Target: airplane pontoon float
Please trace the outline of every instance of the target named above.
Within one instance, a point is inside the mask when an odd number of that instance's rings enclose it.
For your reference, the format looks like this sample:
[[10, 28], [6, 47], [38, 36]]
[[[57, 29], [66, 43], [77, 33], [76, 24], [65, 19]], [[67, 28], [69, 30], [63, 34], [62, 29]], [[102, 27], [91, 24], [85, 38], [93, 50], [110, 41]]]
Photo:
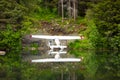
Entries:
[[[62, 58], [61, 59], [60, 54], [66, 54], [67, 52], [63, 50], [66, 48], [67, 48], [67, 46], [61, 45], [61, 41], [64, 40], [69, 40], [82, 39], [85, 37], [81, 36], [56, 36], [42, 35], [31, 35], [31, 38], [46, 39], [48, 42], [48, 44], [47, 44], [50, 49], [48, 53], [49, 54], [54, 54], [55, 55], [54, 58], [39, 59], [32, 60], [32, 62], [79, 62], [82, 60], [79, 58]], [[55, 48], [59, 48], [59, 51], [54, 51], [54, 49], [57, 49]]]

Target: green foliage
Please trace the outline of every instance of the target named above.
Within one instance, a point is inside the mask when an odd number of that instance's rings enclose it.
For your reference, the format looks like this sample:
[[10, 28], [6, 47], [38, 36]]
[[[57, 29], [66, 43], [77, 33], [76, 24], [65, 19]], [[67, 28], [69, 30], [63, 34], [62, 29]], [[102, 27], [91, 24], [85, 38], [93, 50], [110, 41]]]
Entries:
[[98, 32], [97, 28], [94, 22], [93, 21], [88, 19], [87, 24], [88, 27], [86, 31], [84, 32], [86, 36], [87, 36], [90, 41], [90, 42], [94, 48], [95, 49], [99, 49], [103, 47], [103, 45], [102, 47], [100, 40], [101, 42], [101, 36]]
[[[34, 33], [36, 28], [39, 26], [40, 28], [39, 22], [40, 20], [44, 20], [51, 21], [52, 19], [56, 19], [57, 15], [57, 7], [56, 7], [58, 0], [1, 0], [0, 3], [0, 50], [4, 50], [8, 53], [3, 57], [0, 56], [0, 79], [3, 80], [49, 80], [56, 80], [55, 76], [59, 77], [61, 77], [57, 75], [60, 75], [59, 70], [57, 74], [53, 72], [50, 71], [52, 70], [41, 70], [40, 65], [31, 64], [23, 62], [21, 63], [21, 40], [22, 36], [31, 32]], [[82, 57], [84, 58], [82, 62], [81, 61], [81, 65], [80, 69], [83, 69], [83, 73], [87, 80], [92, 79], [90, 80], [99, 79], [113, 79], [113, 77], [120, 77], [120, 56], [118, 52], [116, 52], [110, 53], [112, 52], [101, 54], [103, 53], [98, 53], [94, 54], [93, 52], [89, 51], [89, 49], [108, 48], [119, 49], [120, 47], [120, 1], [118, 0], [108, 0], [102, 1], [98, 4], [99, 0], [82, 0], [78, 2], [79, 7], [79, 11], [78, 12], [80, 16], [82, 16], [82, 18], [80, 17], [75, 23], [79, 24], [81, 23], [85, 24], [85, 25], [87, 29], [84, 31], [80, 31], [80, 33], [84, 33], [85, 39], [80, 41], [77, 40], [69, 44], [69, 53], [74, 55], [78, 57]], [[64, 21], [62, 24], [60, 19], [59, 21], [59, 25], [60, 23], [64, 28], [64, 25], [69, 24], [67, 23], [72, 24], [73, 28], [69, 28], [68, 30], [74, 29], [74, 24], [73, 20], [69, 21]], [[37, 48], [38, 48], [38, 45], [34, 44], [33, 43], [30, 47]], [[97, 3], [93, 5], [96, 6], [92, 9], [87, 10], [88, 8], [92, 8], [93, 3]], [[37, 52], [38, 51], [34, 50], [33, 49], [32, 54], [36, 54]], [[68, 71], [68, 67], [63, 70]], [[86, 18], [83, 18], [85, 14], [86, 11]], [[82, 51], [87, 49], [87, 52]], [[103, 73], [107, 73], [104, 76]], [[29, 50], [29, 47], [28, 48], [25, 49]]]
[[[0, 52], [1, 50], [6, 51], [6, 55], [4, 56], [0, 56], [0, 64], [3, 66], [0, 66], [0, 72], [1, 74], [3, 72], [4, 74], [4, 76], [3, 74], [1, 79], [1, 75], [0, 73], [0, 79], [5, 80], [20, 80], [21, 75], [20, 68], [21, 70], [21, 66], [20, 64], [21, 58], [20, 56], [22, 44], [21, 43], [21, 38], [23, 34], [21, 34], [23, 27], [21, 23], [23, 19], [23, 17], [25, 14], [26, 8], [17, 3], [16, 0], [0, 0], [0, 31], [1, 29], [0, 34]], [[2, 69], [4, 70], [1, 72], [1, 70]]]
[[94, 7], [92, 6], [100, 2], [101, 1], [103, 0], [77, 0], [78, 2], [78, 7], [79, 5], [78, 10], [78, 15], [82, 17], [86, 16], [86, 11], [91, 8]]
[[73, 54], [77, 56], [79, 56], [79, 51], [82, 50], [88, 50], [93, 49], [92, 45], [91, 44], [87, 38], [85, 38], [85, 39], [80, 41], [78, 40], [75, 41], [70, 43], [69, 45], [69, 49], [71, 50], [69, 50], [71, 54]]
[[0, 30], [1, 28], [0, 37], [0, 41], [1, 39], [0, 46], [0, 50], [5, 50], [10, 51], [14, 49], [15, 50], [16, 50], [20, 49], [21, 45], [20, 47], [21, 43], [21, 32], [20, 32], [22, 28], [21, 23], [21, 22], [23, 19], [23, 15], [25, 14], [24, 12], [25, 8], [20, 5], [15, 2], [17, 1], [13, 1], [1, 0], [0, 3], [1, 12], [0, 10], [1, 16], [0, 14], [1, 18], [0, 21], [3, 23], [0, 23], [0, 27], [1, 25]]
[[0, 32], [1, 38], [0, 45], [0, 49], [6, 50], [6, 49], [10, 51], [11, 50], [16, 50], [20, 49], [21, 42], [20, 44], [21, 41], [21, 38], [19, 30], [18, 32], [14, 32], [13, 28], [12, 30], [11, 28], [13, 27], [9, 24], [6, 25], [6, 30]]
[[[1, 15], [0, 15], [2, 23], [3, 22], [12, 23], [19, 23], [21, 21], [23, 14], [24, 16], [24, 12], [25, 8], [22, 6], [16, 3], [16, 1], [12, 0], [14, 1], [2, 0], [0, 2], [0, 4], [1, 8], [0, 6], [1, 12], [0, 10]], [[2, 19], [6, 19], [4, 20], [2, 21]]]
[[[22, 71], [21, 70], [22, 75], [21, 78], [22, 76], [22, 80], [30, 80], [37, 79], [37, 76], [35, 79], [35, 76], [39, 75], [37, 74], [38, 72], [36, 69], [31, 66], [30, 66], [31, 65], [27, 63], [23, 63], [22, 65], [21, 63]], [[29, 69], [28, 67], [29, 66]]]
[[[120, 34], [119, 30], [120, 18], [119, 10], [120, 8], [119, 4], [120, 6], [120, 1], [118, 0], [113, 1], [115, 0], [106, 0], [108, 1], [104, 1], [95, 6], [94, 10], [93, 10], [95, 14], [94, 13], [95, 23], [97, 27], [97, 29], [98, 31], [101, 36], [101, 40], [100, 41], [104, 48], [109, 48], [118, 49], [120, 48], [119, 44], [120, 46], [119, 42], [114, 42], [118, 44], [114, 44], [113, 41], [113, 40], [118, 39], [115, 41], [119, 41]], [[110, 43], [112, 42], [114, 45], [114, 46]]]
[[21, 68], [20, 59], [21, 61], [19, 51], [12, 51], [8, 53], [7, 52], [6, 56], [0, 56], [0, 79], [3, 80], [8, 80], [6, 79], [13, 80], [20, 80], [21, 78]]
[[30, 0], [28, 1], [20, 0], [20, 4], [25, 7], [28, 14], [27, 15], [28, 18], [32, 18], [33, 21], [36, 20], [34, 21], [39, 20], [50, 20], [54, 18], [55, 18], [57, 10], [56, 6], [57, 4], [56, 5], [57, 1], [55, 0], [50, 1], [48, 0], [49, 1], [43, 0]]
[[35, 18], [39, 20], [45, 20], [50, 21], [50, 20], [55, 18], [56, 16], [57, 15], [53, 12], [52, 12], [48, 9], [40, 8], [40, 7], [36, 10], [38, 11], [30, 14], [30, 15]]
[[32, 49], [30, 53], [33, 54], [38, 54], [39, 52], [38, 47], [40, 46], [38, 44], [34, 43], [29, 46], [32, 48], [33, 48], [33, 51]]

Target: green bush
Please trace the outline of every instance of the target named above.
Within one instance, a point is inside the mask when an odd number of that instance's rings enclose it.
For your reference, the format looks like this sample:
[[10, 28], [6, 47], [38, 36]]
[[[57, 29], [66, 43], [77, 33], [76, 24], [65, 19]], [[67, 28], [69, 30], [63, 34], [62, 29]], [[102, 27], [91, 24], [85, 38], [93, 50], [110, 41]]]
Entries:
[[[119, 44], [120, 45], [118, 41], [119, 41], [120, 35], [119, 28], [120, 30], [119, 26], [120, 28], [119, 23], [120, 25], [120, 16], [119, 11], [120, 7], [119, 4], [120, 6], [120, 1], [118, 0], [106, 0], [108, 1], [103, 1], [95, 6], [93, 10], [94, 14], [94, 16], [93, 14], [95, 20], [94, 21], [96, 25], [98, 32], [101, 36], [100, 38], [102, 39], [99, 40], [103, 47], [109, 49], [118, 49], [120, 48]], [[114, 43], [118, 43], [116, 44], [114, 44]], [[111, 43], [112, 43], [113, 43], [112, 45]]]

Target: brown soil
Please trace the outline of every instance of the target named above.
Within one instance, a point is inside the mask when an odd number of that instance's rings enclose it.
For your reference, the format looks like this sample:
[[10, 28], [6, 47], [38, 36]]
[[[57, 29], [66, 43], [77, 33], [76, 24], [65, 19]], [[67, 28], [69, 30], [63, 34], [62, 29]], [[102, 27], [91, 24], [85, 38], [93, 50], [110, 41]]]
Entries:
[[61, 25], [55, 22], [52, 22], [42, 21], [40, 22], [41, 24], [41, 30], [48, 33], [48, 34], [55, 35], [66, 35], [75, 34], [79, 34], [81, 30], [82, 31], [86, 29], [86, 28], [85, 24], [72, 24], [72, 23]]

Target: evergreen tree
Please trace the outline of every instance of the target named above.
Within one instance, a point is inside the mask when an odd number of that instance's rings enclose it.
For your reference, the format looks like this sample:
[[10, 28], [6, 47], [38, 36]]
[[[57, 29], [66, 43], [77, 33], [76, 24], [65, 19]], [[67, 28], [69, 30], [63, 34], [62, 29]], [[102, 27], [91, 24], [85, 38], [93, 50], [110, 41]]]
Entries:
[[120, 3], [120, 0], [106, 0], [108, 1], [104, 1], [100, 2], [96, 7], [95, 5], [94, 12], [95, 24], [96, 24], [98, 31], [101, 36], [100, 42], [104, 48], [118, 48], [119, 50], [120, 46], [120, 5], [119, 7]]

